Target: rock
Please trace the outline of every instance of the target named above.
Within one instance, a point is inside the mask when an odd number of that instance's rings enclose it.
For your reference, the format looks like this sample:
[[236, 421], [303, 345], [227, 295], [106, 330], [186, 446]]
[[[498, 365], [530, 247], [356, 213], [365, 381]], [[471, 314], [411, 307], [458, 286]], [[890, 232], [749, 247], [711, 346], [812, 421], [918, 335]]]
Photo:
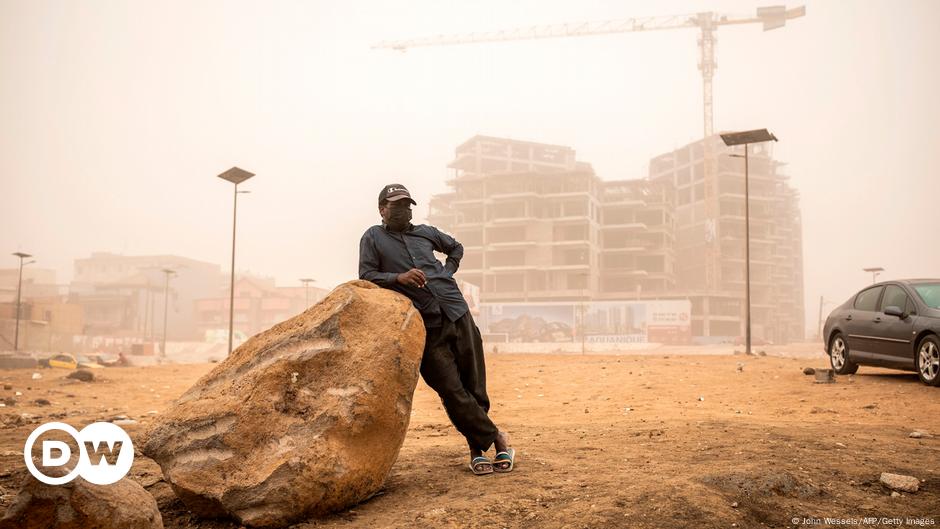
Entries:
[[882, 473], [879, 481], [887, 487], [893, 490], [914, 493], [918, 491], [920, 482], [916, 477], [889, 473]]
[[111, 421], [114, 424], [120, 426], [125, 426], [134, 425], [138, 424], [138, 421], [128, 418], [124, 418], [122, 419], [118, 419]]
[[743, 372], [744, 366], [746, 364], [739, 362], [738, 362], [736, 367], [736, 371], [739, 372]]
[[[28, 474], [14, 502], [0, 521], [0, 529], [163, 529], [163, 522], [154, 497], [139, 484], [125, 477], [115, 483], [107, 485], [92, 484], [79, 477], [64, 485], [46, 485]], [[51, 476], [61, 476], [65, 474], [65, 468], [41, 468], [44, 474]]]
[[36, 372], [34, 372], [31, 377], [32, 380], [38, 380], [42, 378], [42, 376], [40, 373]]
[[732, 502], [731, 507], [733, 508], [737, 508], [739, 507], [739, 503], [737, 502]]
[[2, 401], [6, 406], [15, 406], [17, 402], [15, 398], [13, 397], [4, 397]]
[[815, 373], [815, 369], [810, 367], [807, 367], [803, 369], [803, 374], [806, 375], [814, 375]]
[[408, 425], [425, 339], [424, 323], [408, 298], [367, 281], [351, 281], [339, 286], [322, 301], [301, 314], [250, 338], [181, 396], [169, 409], [159, 415], [142, 438], [141, 451], [161, 466], [165, 480], [191, 512], [206, 517], [230, 516], [243, 525], [254, 527], [282, 527], [311, 516], [319, 516], [361, 502], [379, 491], [398, 455]]
[[914, 431], [909, 434], [910, 439], [911, 438], [919, 439], [922, 438], [929, 437], [929, 435], [924, 432], [920, 431]]
[[34, 403], [39, 406], [48, 406], [52, 403], [48, 400], [43, 398], [39, 398], [34, 400]]
[[892, 491], [891, 493], [891, 497], [896, 498], [901, 496], [901, 494], [895, 491]]
[[95, 375], [91, 371], [83, 369], [79, 369], [70, 373], [66, 378], [79, 380], [85, 382], [91, 382], [95, 380]]
[[3, 389], [6, 390], [10, 390], [14, 387], [10, 384], [4, 384]]

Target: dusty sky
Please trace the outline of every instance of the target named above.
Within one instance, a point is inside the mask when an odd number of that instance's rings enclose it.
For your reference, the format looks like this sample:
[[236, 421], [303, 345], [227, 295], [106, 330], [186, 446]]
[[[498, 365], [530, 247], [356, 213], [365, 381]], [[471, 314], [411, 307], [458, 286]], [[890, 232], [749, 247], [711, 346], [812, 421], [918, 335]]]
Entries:
[[[747, 15], [768, 1], [507, 1], [287, 2], [185, 1], [165, 2], [1, 0], [0, 19], [0, 250], [35, 253], [41, 266], [57, 269], [60, 283], [71, 280], [73, 259], [98, 251], [138, 254], [173, 253], [229, 266], [232, 186], [214, 176], [235, 164], [256, 173], [239, 202], [238, 269], [275, 277], [286, 286], [308, 275], [325, 287], [355, 277], [359, 236], [378, 218], [374, 201], [382, 184], [393, 182], [408, 184], [419, 202], [415, 220], [424, 218], [428, 196], [445, 190], [446, 166], [456, 146], [476, 133], [569, 145], [605, 179], [645, 177], [649, 158], [701, 137], [701, 78], [697, 68], [696, 30], [688, 30], [413, 50], [405, 54], [369, 49], [378, 40], [498, 29], [523, 25], [709, 11]], [[940, 169], [940, 1], [807, 2], [807, 16], [766, 34], [756, 26], [724, 27], [718, 33], [715, 103], [717, 131], [767, 127], [781, 139], [775, 149], [802, 195], [808, 333], [815, 329], [819, 296], [838, 303], [871, 280], [861, 267], [885, 266], [884, 278], [940, 276], [937, 212]]]

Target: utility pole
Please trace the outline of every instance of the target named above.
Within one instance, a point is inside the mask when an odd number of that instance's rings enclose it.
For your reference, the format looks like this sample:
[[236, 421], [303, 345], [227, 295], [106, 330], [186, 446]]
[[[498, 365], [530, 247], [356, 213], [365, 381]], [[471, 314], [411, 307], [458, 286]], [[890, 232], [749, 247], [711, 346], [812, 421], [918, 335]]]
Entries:
[[240, 193], [247, 193], [250, 191], [238, 191], [237, 185], [254, 176], [254, 174], [236, 167], [234, 167], [218, 175], [218, 177], [233, 183], [234, 187], [233, 216], [232, 241], [231, 273], [230, 282], [230, 293], [228, 351], [228, 355], [231, 355], [233, 344], [234, 292], [235, 272], [235, 253], [237, 210], [237, 195]]
[[821, 341], [822, 339], [822, 314], [824, 299], [821, 294], [819, 301], [818, 326], [817, 335]]
[[169, 282], [170, 276], [177, 274], [174, 270], [166, 268], [161, 270], [165, 275], [165, 290], [164, 313], [163, 331], [161, 351], [161, 359], [166, 359], [166, 344], [167, 330], [168, 308], [168, 300]]
[[881, 267], [870, 267], [868, 268], [863, 268], [863, 271], [867, 272], [872, 273], [872, 281], [873, 285], [877, 280], [877, 276], [884, 271], [885, 269]]
[[22, 273], [24, 264], [30, 264], [36, 262], [34, 260], [24, 263], [24, 259], [27, 258], [32, 257], [32, 255], [20, 252], [16, 252], [11, 255], [18, 256], [20, 260], [17, 293], [16, 310], [14, 348], [15, 353], [18, 349], [19, 321], [20, 321], [21, 305]]
[[[744, 200], [745, 206], [745, 292], [746, 354], [751, 355], [751, 314], [750, 291], [750, 247], [749, 224], [749, 178], [748, 153], [750, 144], [771, 141], [779, 141], [776, 137], [765, 129], [758, 129], [754, 130], [720, 134], [723, 141], [727, 146], [744, 145], [745, 172], [744, 176], [745, 188]], [[743, 156], [731, 154], [738, 158]]]
[[309, 284], [314, 282], [317, 280], [310, 278], [300, 278], [299, 281], [304, 285], [305, 291], [305, 301], [304, 310], [306, 310], [310, 307], [309, 300]]

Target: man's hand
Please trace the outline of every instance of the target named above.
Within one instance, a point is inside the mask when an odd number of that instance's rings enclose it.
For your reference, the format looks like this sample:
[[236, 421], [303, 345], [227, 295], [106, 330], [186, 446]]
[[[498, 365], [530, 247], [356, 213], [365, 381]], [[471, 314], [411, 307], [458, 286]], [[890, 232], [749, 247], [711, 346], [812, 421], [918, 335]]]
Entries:
[[416, 287], [417, 288], [423, 288], [426, 284], [426, 275], [419, 269], [413, 268], [407, 272], [398, 274], [397, 278], [397, 282], [403, 285]]

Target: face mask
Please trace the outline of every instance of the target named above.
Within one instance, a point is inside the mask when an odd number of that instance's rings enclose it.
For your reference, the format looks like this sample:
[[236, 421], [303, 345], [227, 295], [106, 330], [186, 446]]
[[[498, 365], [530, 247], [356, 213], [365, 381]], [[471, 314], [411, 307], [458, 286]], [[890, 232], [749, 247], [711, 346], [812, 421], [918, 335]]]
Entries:
[[412, 212], [410, 209], [396, 208], [390, 208], [388, 218], [387, 224], [390, 230], [395, 231], [401, 231], [405, 230], [412, 219]]

